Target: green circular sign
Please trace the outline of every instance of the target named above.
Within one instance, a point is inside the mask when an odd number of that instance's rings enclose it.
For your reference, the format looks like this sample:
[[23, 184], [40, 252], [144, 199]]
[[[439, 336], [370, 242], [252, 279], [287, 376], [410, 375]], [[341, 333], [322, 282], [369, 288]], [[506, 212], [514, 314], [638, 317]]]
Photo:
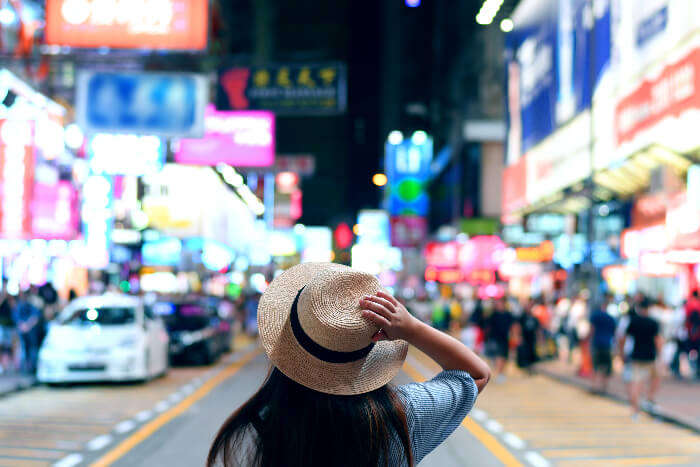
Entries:
[[414, 178], [406, 178], [399, 183], [397, 187], [397, 196], [403, 201], [408, 202], [412, 202], [416, 200], [423, 192], [423, 188], [422, 183], [418, 180]]

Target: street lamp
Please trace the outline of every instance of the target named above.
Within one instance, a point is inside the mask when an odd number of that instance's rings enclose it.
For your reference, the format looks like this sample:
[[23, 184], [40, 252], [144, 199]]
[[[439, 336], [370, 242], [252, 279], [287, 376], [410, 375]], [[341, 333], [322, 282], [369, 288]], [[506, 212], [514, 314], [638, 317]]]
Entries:
[[386, 175], [382, 173], [378, 173], [373, 175], [372, 180], [373, 184], [379, 187], [382, 187], [386, 185], [388, 180]]
[[388, 138], [388, 142], [393, 145], [398, 145], [402, 143], [403, 139], [403, 135], [400, 131], [396, 130], [389, 132]]

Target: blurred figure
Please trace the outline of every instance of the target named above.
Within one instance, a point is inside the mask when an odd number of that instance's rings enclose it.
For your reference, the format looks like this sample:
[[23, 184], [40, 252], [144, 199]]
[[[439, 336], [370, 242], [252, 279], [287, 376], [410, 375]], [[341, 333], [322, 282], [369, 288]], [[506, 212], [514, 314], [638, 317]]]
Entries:
[[491, 315], [487, 319], [485, 324], [486, 338], [486, 355], [495, 360], [495, 373], [497, 381], [503, 381], [505, 365], [509, 355], [509, 342], [511, 330], [513, 323], [513, 316], [506, 308], [505, 299], [497, 299], [494, 303], [494, 309]]
[[539, 320], [534, 314], [534, 309], [539, 305], [539, 301], [534, 301], [525, 306], [522, 314], [515, 324], [514, 330], [517, 336], [518, 345], [516, 355], [516, 360], [518, 367], [524, 369], [528, 374], [532, 374], [532, 366], [537, 360], [537, 348], [538, 335], [541, 328]]
[[431, 316], [432, 320], [432, 326], [440, 330], [445, 331], [449, 328], [450, 316], [450, 312], [448, 304], [446, 300], [442, 296], [434, 302]]
[[431, 319], [432, 308], [427, 298], [427, 294], [424, 292], [419, 292], [416, 296], [416, 298], [410, 302], [408, 308], [410, 312], [424, 323], [429, 323]]
[[609, 379], [612, 373], [612, 350], [617, 325], [615, 320], [610, 314], [608, 310], [610, 305], [613, 301], [612, 295], [606, 294], [601, 307], [595, 309], [590, 318], [592, 330], [592, 356], [594, 371], [594, 391], [606, 393], [608, 387]]
[[695, 377], [700, 379], [700, 292], [694, 289], [686, 304], [685, 328], [687, 335], [685, 347], [690, 359], [694, 357], [695, 363]]
[[656, 362], [662, 344], [659, 332], [659, 324], [649, 316], [650, 302], [646, 299], [641, 299], [636, 306], [636, 313], [631, 316], [625, 333], [620, 344], [620, 353], [624, 352], [624, 344], [628, 336], [634, 338], [634, 345], [630, 356], [631, 364], [630, 381], [628, 385], [629, 398], [633, 408], [633, 417], [637, 417], [639, 410], [639, 402], [643, 381], [648, 380], [648, 388], [647, 401], [653, 406], [659, 383], [659, 374]]
[[244, 310], [245, 314], [244, 327], [245, 332], [250, 336], [255, 336], [258, 334], [257, 321], [257, 315], [258, 305], [261, 295], [259, 292], [252, 292], [246, 299], [244, 303]]
[[41, 328], [41, 313], [39, 309], [32, 305], [26, 292], [22, 292], [19, 297], [13, 311], [13, 320], [16, 326], [20, 339], [22, 354], [22, 358], [20, 366], [22, 371], [33, 374], [36, 369], [39, 348], [42, 331]]
[[9, 372], [14, 370], [13, 348], [14, 344], [15, 324], [12, 317], [12, 301], [11, 296], [3, 292], [0, 302], [0, 374]]

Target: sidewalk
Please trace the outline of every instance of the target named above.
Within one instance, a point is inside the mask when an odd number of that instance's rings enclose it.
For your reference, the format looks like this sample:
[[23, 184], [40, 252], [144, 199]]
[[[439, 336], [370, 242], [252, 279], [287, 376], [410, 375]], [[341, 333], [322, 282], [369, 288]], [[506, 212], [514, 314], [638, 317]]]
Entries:
[[[656, 400], [657, 405], [653, 412], [641, 407], [646, 411], [652, 414], [687, 427], [700, 433], [700, 382], [686, 381], [680, 381], [667, 377], [662, 382]], [[592, 388], [592, 379], [578, 376], [573, 365], [558, 360], [541, 362], [536, 367], [537, 371], [560, 381], [575, 385], [587, 390]], [[625, 387], [620, 374], [614, 374], [611, 379], [608, 390], [608, 397], [627, 402]]]
[[0, 397], [13, 392], [25, 389], [35, 384], [35, 380], [33, 376], [14, 373], [10, 374], [0, 374]]

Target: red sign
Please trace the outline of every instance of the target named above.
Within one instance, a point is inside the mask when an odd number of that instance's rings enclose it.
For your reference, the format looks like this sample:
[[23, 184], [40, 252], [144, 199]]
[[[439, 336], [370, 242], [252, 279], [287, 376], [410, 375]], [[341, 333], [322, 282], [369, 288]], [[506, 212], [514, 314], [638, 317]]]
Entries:
[[431, 242], [426, 245], [425, 250], [425, 261], [428, 266], [437, 269], [454, 269], [458, 268], [458, 257], [460, 244], [456, 242], [444, 242], [446, 243]]
[[522, 208], [527, 205], [526, 192], [526, 159], [524, 155], [516, 163], [506, 167], [503, 172], [502, 181], [502, 211], [506, 216]]
[[688, 199], [686, 192], [677, 195], [670, 200], [666, 218], [666, 230], [669, 242], [669, 248], [673, 250], [700, 250], [700, 206]]
[[401, 247], [415, 247], [421, 245], [427, 237], [427, 221], [424, 217], [416, 216], [396, 216], [391, 218], [391, 242], [392, 246]]
[[615, 111], [615, 128], [618, 145], [631, 140], [641, 131], [651, 127], [666, 117], [673, 116], [678, 116], [687, 110], [700, 108], [700, 48], [696, 48], [680, 60], [664, 68], [661, 73], [653, 78], [644, 80], [634, 91], [618, 102]]
[[496, 271], [502, 262], [506, 247], [504, 243], [498, 236], [492, 235], [487, 236], [485, 235], [471, 238], [461, 246], [459, 254], [459, 263], [460, 267], [464, 272], [475, 271]]
[[45, 36], [47, 44], [54, 45], [93, 48], [103, 47], [124, 48], [188, 50], [204, 50], [207, 46], [208, 14], [208, 0], [46, 0], [46, 25]]
[[631, 215], [631, 223], [633, 227], [642, 227], [662, 223], [665, 221], [667, 206], [667, 196], [664, 192], [639, 196], [634, 203]]
[[0, 234], [6, 238], [22, 238], [28, 236], [31, 230], [30, 205], [34, 175], [34, 150], [32, 145], [33, 137], [33, 128], [31, 123], [23, 120], [0, 120]]

